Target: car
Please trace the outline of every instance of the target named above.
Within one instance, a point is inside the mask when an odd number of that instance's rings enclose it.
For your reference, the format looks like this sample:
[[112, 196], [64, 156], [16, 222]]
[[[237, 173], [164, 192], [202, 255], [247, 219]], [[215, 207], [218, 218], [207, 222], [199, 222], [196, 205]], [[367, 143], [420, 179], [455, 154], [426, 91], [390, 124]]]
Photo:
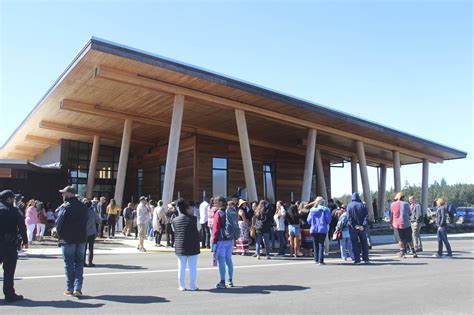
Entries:
[[463, 224], [462, 223], [474, 222], [474, 207], [457, 207], [455, 211], [455, 222]]

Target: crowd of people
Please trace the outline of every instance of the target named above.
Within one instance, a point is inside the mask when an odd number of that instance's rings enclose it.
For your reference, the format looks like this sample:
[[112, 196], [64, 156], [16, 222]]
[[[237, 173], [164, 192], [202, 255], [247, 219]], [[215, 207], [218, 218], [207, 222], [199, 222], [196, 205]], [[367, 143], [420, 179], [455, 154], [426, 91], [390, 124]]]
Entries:
[[[340, 250], [340, 256], [343, 261], [351, 259], [354, 264], [370, 263], [369, 252], [371, 247], [368, 209], [357, 192], [353, 193], [351, 202], [346, 205], [319, 197], [311, 202], [298, 202], [286, 204], [279, 200], [274, 206], [266, 200], [250, 202], [242, 199], [217, 196], [199, 203], [187, 202], [181, 198], [165, 206], [162, 201], [154, 201], [142, 196], [137, 205], [130, 203], [122, 210], [113, 198], [108, 201], [104, 197], [88, 200], [77, 195], [72, 185], [60, 190], [64, 203], [54, 211], [39, 201], [31, 200], [24, 204], [21, 197], [10, 191], [1, 191], [0, 216], [0, 258], [4, 265], [4, 291], [7, 302], [22, 299], [13, 289], [13, 275], [16, 264], [18, 244], [28, 247], [35, 236], [40, 242], [48, 225], [54, 226], [53, 233], [58, 239], [65, 265], [66, 281], [65, 295], [82, 296], [83, 267], [93, 267], [94, 245], [96, 237], [105, 238], [105, 229], [109, 238], [115, 238], [116, 227], [122, 219], [123, 234], [128, 237], [134, 236], [137, 240], [137, 251], [146, 252], [144, 239], [154, 240], [156, 246], [173, 247], [178, 258], [178, 289], [185, 291], [185, 272], [187, 265], [190, 271], [190, 290], [196, 290], [197, 258], [201, 249], [207, 248], [212, 250], [215, 263], [218, 267], [220, 280], [215, 288], [233, 287], [233, 254], [251, 255], [257, 259], [288, 255], [292, 257], [312, 256], [318, 265], [325, 265], [324, 259], [329, 253], [329, 240], [338, 241]], [[400, 257], [406, 257], [409, 250], [414, 259], [418, 257], [417, 253], [423, 250], [419, 233], [423, 218], [421, 208], [412, 195], [406, 203], [404, 194], [400, 191], [390, 205], [390, 223], [399, 245]], [[438, 251], [434, 257], [442, 257], [443, 243], [446, 247], [448, 258], [453, 255], [447, 236], [447, 211], [444, 198], [437, 198]], [[249, 248], [255, 244], [253, 256]], [[166, 245], [161, 244], [164, 235], [166, 239]], [[276, 245], [278, 239], [278, 251]]]

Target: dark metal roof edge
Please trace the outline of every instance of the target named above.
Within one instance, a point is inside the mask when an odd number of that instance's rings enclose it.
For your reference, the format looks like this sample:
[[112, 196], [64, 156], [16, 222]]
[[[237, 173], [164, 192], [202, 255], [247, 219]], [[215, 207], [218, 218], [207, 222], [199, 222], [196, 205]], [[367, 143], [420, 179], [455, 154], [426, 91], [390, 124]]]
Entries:
[[60, 75], [46, 92], [37, 103], [30, 112], [25, 118], [18, 126], [10, 136], [3, 144], [0, 148], [1, 151], [6, 145], [14, 136], [18, 131], [39, 108], [49, 95], [54, 91], [58, 84], [62, 81], [65, 76], [73, 67], [77, 62], [90, 47], [92, 40], [92, 38], [87, 41], [85, 45]]
[[403, 132], [397, 130], [377, 123], [354, 116], [344, 112], [329, 108], [320, 104], [289, 95], [248, 82], [205, 69], [155, 54], [147, 52], [92, 36], [91, 41], [92, 44], [91, 49], [111, 54], [152, 65], [187, 75], [191, 75], [211, 82], [238, 89], [254, 94], [271, 99], [326, 115], [345, 120], [365, 128], [395, 136], [399, 136], [406, 139], [441, 149], [457, 156], [456, 158], [465, 158], [468, 153], [444, 145]]

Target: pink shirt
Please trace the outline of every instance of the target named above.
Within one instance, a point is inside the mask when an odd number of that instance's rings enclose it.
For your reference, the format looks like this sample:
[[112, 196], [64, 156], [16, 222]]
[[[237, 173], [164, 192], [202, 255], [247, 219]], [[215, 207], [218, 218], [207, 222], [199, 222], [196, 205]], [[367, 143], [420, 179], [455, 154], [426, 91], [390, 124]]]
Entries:
[[25, 220], [25, 224], [28, 225], [37, 224], [38, 222], [38, 217], [37, 208], [33, 207], [28, 207], [26, 210]]

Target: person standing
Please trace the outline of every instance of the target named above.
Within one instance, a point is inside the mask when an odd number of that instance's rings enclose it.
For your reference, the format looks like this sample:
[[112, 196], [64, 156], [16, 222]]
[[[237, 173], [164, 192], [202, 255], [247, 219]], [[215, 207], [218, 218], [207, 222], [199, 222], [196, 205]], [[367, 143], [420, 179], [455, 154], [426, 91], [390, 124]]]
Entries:
[[167, 223], [166, 211], [163, 205], [163, 201], [159, 199], [157, 209], [156, 207], [154, 211], [158, 212], [157, 213], [157, 216], [158, 232], [156, 235], [155, 244], [160, 247], [164, 246], [161, 243], [162, 237], [166, 230], [166, 221]]
[[66, 289], [64, 295], [82, 296], [83, 276], [84, 261], [87, 233], [88, 210], [86, 206], [77, 199], [74, 186], [67, 186], [59, 191], [62, 195], [64, 203], [60, 207], [59, 212], [63, 211], [63, 220], [58, 232], [59, 240], [65, 265], [66, 283]]
[[419, 203], [417, 203], [416, 199], [413, 195], [409, 197], [410, 209], [410, 219], [412, 231], [412, 236], [415, 248], [417, 252], [421, 252], [423, 251], [422, 247], [422, 243], [420, 235], [420, 232], [423, 221], [423, 215], [421, 207]]
[[236, 241], [236, 253], [240, 253], [243, 257], [244, 256], [248, 253], [250, 244], [249, 227], [248, 221], [244, 210], [239, 208], [238, 213], [238, 224], [240, 232], [239, 238]]
[[108, 238], [115, 238], [115, 228], [117, 220], [117, 218], [121, 210], [119, 206], [116, 203], [115, 199], [111, 199], [108, 206], [107, 207], [106, 211], [107, 215], [108, 233]]
[[216, 253], [218, 263], [220, 278], [220, 282], [216, 286], [216, 288], [226, 288], [225, 276], [226, 274], [226, 265], [228, 277], [227, 286], [233, 287], [233, 270], [232, 253], [234, 245], [234, 238], [230, 239], [225, 235], [226, 221], [226, 208], [227, 202], [225, 198], [221, 196], [217, 196], [214, 200], [218, 209], [218, 210], [215, 214], [213, 222], [213, 240], [212, 251]]
[[101, 238], [104, 238], [104, 229], [107, 225], [107, 207], [106, 198], [102, 196], [97, 206], [97, 209], [100, 214], [101, 218], [100, 235]]
[[125, 227], [123, 233], [126, 236], [131, 236], [131, 232], [133, 227], [133, 211], [134, 211], [132, 203], [128, 203], [127, 207], [123, 210], [125, 222]]
[[[93, 206], [91, 202], [86, 199], [85, 198], [84, 203], [88, 209], [87, 232], [87, 236], [86, 247], [84, 253], [84, 267], [95, 267], [95, 264], [93, 263], [94, 251], [95, 239], [97, 235], [97, 227], [101, 220], [100, 216], [96, 210]], [[87, 249], [89, 253], [88, 258], [88, 263], [86, 263]]]
[[395, 197], [395, 201], [391, 205], [391, 212], [390, 223], [394, 230], [394, 233], [399, 245], [400, 251], [399, 255], [401, 258], [405, 258], [406, 248], [408, 247], [412, 250], [413, 258], [417, 258], [416, 250], [413, 245], [412, 235], [412, 231], [410, 223], [410, 208], [409, 204], [405, 200], [405, 196], [403, 192], [399, 192]]
[[452, 258], [452, 251], [447, 235], [447, 224], [446, 222], [448, 214], [447, 208], [446, 204], [445, 199], [440, 197], [436, 199], [437, 210], [436, 211], [437, 238], [438, 242], [438, 249], [437, 253], [432, 256], [434, 257], [441, 258], [443, 250], [443, 242], [446, 248], [447, 252], [446, 258]]
[[276, 225], [276, 231], [279, 243], [279, 249], [278, 256], [284, 256], [285, 254], [286, 247], [287, 243], [285, 236], [286, 227], [285, 225], [286, 211], [281, 201], [277, 201], [276, 207], [276, 211], [274, 217], [274, 221]]
[[313, 237], [313, 248], [315, 264], [316, 263], [320, 265], [325, 265], [324, 260], [324, 243], [329, 229], [329, 225], [331, 221], [331, 214], [330, 209], [326, 207], [327, 203], [322, 196], [318, 196], [313, 203], [308, 204], [307, 207], [311, 206], [307, 219], [307, 222], [311, 225], [310, 230]]
[[202, 238], [201, 236], [202, 242], [202, 248], [210, 248], [210, 231], [208, 223], [209, 213], [210, 204], [208, 203], [206, 199], [205, 198], [201, 204], [200, 203], [199, 209], [200, 219]]
[[291, 205], [288, 210], [286, 218], [288, 225], [288, 230], [290, 246], [290, 257], [299, 257], [303, 255], [300, 251], [301, 241], [301, 236], [300, 219], [297, 206], [295, 205]]
[[144, 241], [146, 237], [147, 227], [148, 222], [150, 215], [150, 210], [147, 204], [147, 202], [146, 197], [142, 196], [141, 196], [139, 200], [140, 200], [139, 204], [138, 204], [136, 213], [137, 213], [136, 219], [139, 239], [139, 243], [137, 247], [138, 250], [142, 252], [146, 252], [146, 249], [144, 247]]
[[208, 225], [210, 233], [210, 244], [213, 244], [213, 238], [212, 240], [213, 234], [213, 229], [212, 231], [213, 226], [213, 222], [215, 214], [218, 210], [216, 203], [213, 198], [210, 199], [210, 204], [208, 212]]
[[352, 196], [352, 201], [347, 205], [348, 224], [351, 241], [354, 257], [354, 264], [358, 264], [361, 262], [360, 257], [362, 250], [362, 258], [365, 263], [369, 263], [368, 244], [367, 239], [367, 235], [365, 230], [368, 225], [368, 212], [367, 208], [361, 201], [359, 194], [355, 191]]
[[27, 231], [28, 242], [30, 246], [32, 243], [34, 231], [38, 222], [38, 215], [36, 205], [36, 201], [32, 199], [28, 202], [25, 214], [25, 223], [27, 230]]
[[265, 245], [266, 258], [270, 260], [270, 241], [271, 219], [268, 209], [264, 200], [261, 200], [258, 205], [254, 213], [252, 221], [252, 225], [256, 231], [256, 252], [253, 256], [260, 260], [260, 250], [262, 239]]
[[350, 257], [354, 259], [354, 255], [352, 249], [348, 225], [348, 215], [346, 211], [345, 212], [346, 207], [345, 205], [341, 205], [340, 210], [341, 215], [340, 216], [337, 223], [336, 228], [337, 231], [341, 231], [340, 249], [341, 253], [341, 259], [344, 261], [348, 260], [347, 259], [347, 252], [349, 252]]
[[186, 266], [189, 265], [190, 285], [190, 290], [193, 291], [198, 290], [196, 285], [197, 269], [197, 258], [200, 253], [199, 242], [199, 232], [197, 228], [197, 219], [193, 214], [193, 208], [189, 205], [181, 198], [177, 200], [177, 205], [180, 210], [179, 215], [173, 219], [171, 223], [173, 226], [175, 233], [175, 253], [178, 259], [178, 281], [179, 285], [178, 289], [181, 291], [185, 291], [185, 280]]
[[5, 190], [0, 193], [0, 263], [3, 263], [3, 292], [5, 296], [5, 302], [9, 303], [23, 300], [24, 296], [16, 294], [14, 287], [14, 278], [18, 257], [17, 246], [18, 238], [18, 234], [20, 234], [24, 248], [28, 248], [28, 241], [26, 231], [25, 221], [18, 208], [13, 205], [14, 203], [15, 194], [10, 190]]
[[175, 202], [171, 202], [168, 206], [168, 210], [166, 212], [167, 222], [166, 226], [167, 242], [167, 247], [174, 247], [174, 243], [175, 239], [174, 235], [174, 231], [171, 223], [173, 219], [177, 216], [178, 216], [178, 211], [177, 211]]
[[36, 227], [36, 238], [38, 241], [42, 241], [45, 233], [47, 220], [47, 216], [44, 208], [44, 204], [41, 202], [37, 202], [37, 209], [38, 219]]

